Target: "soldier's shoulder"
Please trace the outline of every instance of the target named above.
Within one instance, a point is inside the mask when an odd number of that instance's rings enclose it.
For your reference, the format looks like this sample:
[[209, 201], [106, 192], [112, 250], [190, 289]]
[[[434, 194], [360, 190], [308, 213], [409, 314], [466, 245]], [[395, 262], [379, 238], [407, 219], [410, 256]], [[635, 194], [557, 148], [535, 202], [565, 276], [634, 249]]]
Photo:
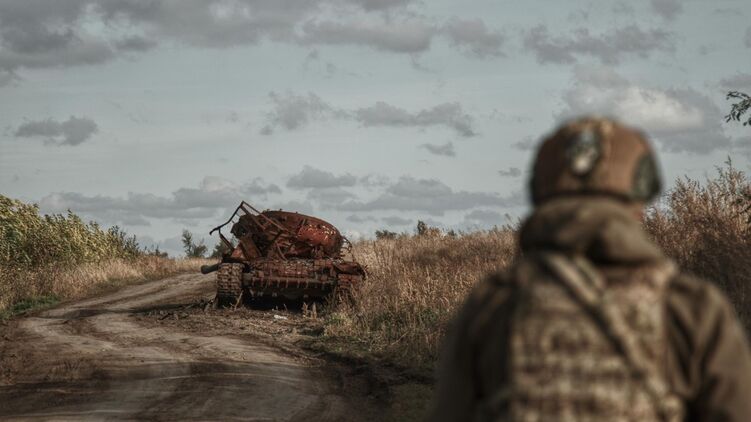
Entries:
[[510, 269], [506, 269], [490, 273], [484, 278], [483, 282], [490, 287], [498, 289], [504, 289], [509, 288], [512, 284], [513, 278], [511, 274], [512, 270]]
[[503, 315], [503, 310], [508, 308], [510, 302], [513, 282], [512, 283], [508, 272], [501, 271], [489, 274], [482, 278], [472, 289], [462, 307], [457, 320], [460, 325], [463, 325], [470, 335], [474, 336], [477, 332], [482, 331], [485, 326], [499, 315], [500, 310]]
[[696, 348], [700, 349], [699, 345], [714, 341], [718, 336], [718, 331], [740, 331], [740, 323], [733, 305], [719, 287], [713, 283], [693, 275], [683, 273], [674, 278], [667, 293], [667, 312], [678, 337], [682, 337]]
[[500, 295], [505, 295], [508, 290], [513, 286], [512, 279], [508, 270], [504, 271], [496, 271], [488, 274], [481, 279], [474, 287], [470, 295], [470, 300], [481, 301], [485, 301], [488, 297]]
[[668, 299], [694, 309], [701, 308], [714, 308], [716, 307], [723, 308], [731, 306], [725, 295], [715, 283], [709, 281], [689, 273], [681, 272], [672, 280], [668, 293]]

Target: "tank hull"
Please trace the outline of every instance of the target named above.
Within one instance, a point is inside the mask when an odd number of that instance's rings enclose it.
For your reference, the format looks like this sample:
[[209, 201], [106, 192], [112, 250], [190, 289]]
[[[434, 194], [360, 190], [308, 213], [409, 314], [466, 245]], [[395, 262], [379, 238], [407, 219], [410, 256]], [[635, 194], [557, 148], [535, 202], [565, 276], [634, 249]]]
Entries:
[[270, 260], [258, 261], [252, 263], [250, 271], [242, 275], [242, 285], [244, 290], [251, 298], [264, 297], [277, 297], [289, 300], [314, 300], [323, 299], [334, 294], [347, 294], [353, 286], [363, 280], [364, 272], [359, 266], [354, 267], [351, 262], [327, 259], [313, 260], [298, 259], [285, 261]]
[[[217, 270], [217, 296], [222, 305], [239, 304], [242, 300], [268, 297], [289, 300], [323, 300], [333, 295], [341, 297], [366, 278], [366, 270], [353, 259], [345, 259], [342, 251], [346, 240], [334, 226], [322, 219], [294, 212], [280, 211], [259, 211], [243, 201], [228, 221], [215, 229], [229, 249], [218, 266], [207, 266], [205, 270]], [[231, 242], [222, 235], [221, 228], [229, 223], [236, 242]]]

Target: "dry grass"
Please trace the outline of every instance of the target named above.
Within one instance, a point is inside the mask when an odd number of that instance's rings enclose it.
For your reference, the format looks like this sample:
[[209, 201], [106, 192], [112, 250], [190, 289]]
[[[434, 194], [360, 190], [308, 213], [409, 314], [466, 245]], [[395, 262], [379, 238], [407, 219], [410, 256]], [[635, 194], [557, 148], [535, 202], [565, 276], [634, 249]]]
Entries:
[[715, 283], [722, 288], [733, 303], [747, 330], [751, 333], [751, 266], [751, 228], [749, 216], [751, 185], [746, 175], [729, 165], [719, 169], [716, 177], [703, 183], [687, 179], [677, 181], [676, 185], [651, 212], [646, 221], [647, 229], [667, 254], [674, 258], [683, 269]]
[[209, 263], [209, 260], [199, 259], [172, 259], [146, 255], [132, 259], [114, 259], [93, 263], [86, 263], [69, 267], [50, 266], [46, 268], [24, 269], [12, 269], [0, 266], [0, 314], [10, 315], [15, 310], [22, 310], [35, 303], [50, 303], [65, 299], [79, 298], [110, 287], [157, 279], [185, 272], [198, 272], [201, 265]]
[[[360, 242], [355, 245], [356, 258], [368, 266], [369, 278], [355, 294], [352, 303], [341, 306], [326, 318], [326, 336], [341, 351], [379, 358], [428, 375], [437, 357], [439, 345], [447, 323], [474, 284], [489, 272], [505, 268], [514, 260], [517, 253], [516, 233], [511, 227], [455, 237], [418, 236]], [[731, 298], [747, 328], [751, 328], [751, 241], [748, 218], [744, 210], [749, 203], [750, 183], [742, 172], [728, 166], [719, 170], [717, 177], [702, 184], [689, 180], [681, 180], [649, 214], [645, 226], [655, 239], [684, 269], [717, 283]]]
[[420, 369], [428, 368], [436, 358], [436, 352], [446, 324], [471, 287], [486, 273], [502, 269], [512, 261], [516, 253], [515, 232], [506, 228], [491, 231], [474, 233], [458, 237], [420, 236], [360, 242], [355, 245], [355, 257], [369, 268], [369, 279], [354, 294], [352, 303], [340, 306], [336, 312], [329, 314], [326, 332], [327, 336], [340, 339], [376, 356], [383, 356], [405, 366]]

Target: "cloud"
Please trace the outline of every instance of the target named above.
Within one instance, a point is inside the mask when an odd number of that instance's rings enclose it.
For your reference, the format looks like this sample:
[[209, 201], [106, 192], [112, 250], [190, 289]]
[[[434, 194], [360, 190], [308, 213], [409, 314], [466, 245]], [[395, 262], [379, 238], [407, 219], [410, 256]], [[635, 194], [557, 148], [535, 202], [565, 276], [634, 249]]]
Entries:
[[412, 112], [382, 101], [377, 102], [373, 105], [352, 110], [346, 110], [332, 106], [313, 93], [305, 95], [300, 95], [289, 93], [282, 95], [270, 91], [269, 96], [273, 104], [272, 110], [266, 113], [266, 123], [260, 132], [265, 135], [271, 135], [279, 127], [289, 130], [295, 130], [305, 127], [312, 121], [332, 118], [355, 121], [366, 127], [410, 127], [425, 128], [433, 126], [442, 126], [452, 129], [459, 135], [465, 137], [471, 137], [476, 135], [473, 125], [475, 120], [464, 111], [462, 105], [457, 102], [442, 103], [432, 107]]
[[353, 200], [358, 199], [356, 195], [342, 188], [356, 186], [358, 181], [357, 177], [347, 173], [337, 176], [330, 172], [314, 168], [310, 166], [305, 166], [300, 172], [292, 176], [285, 185], [291, 189], [300, 190], [308, 189], [307, 199], [319, 205], [324, 208], [331, 208], [348, 200]]
[[50, 118], [44, 120], [28, 121], [20, 125], [14, 133], [14, 137], [25, 138], [44, 138], [50, 144], [76, 146], [86, 141], [94, 134], [98, 131], [98, 126], [92, 119], [85, 117], [76, 117], [72, 116], [66, 121], [59, 122]]
[[129, 36], [116, 41], [114, 43], [115, 48], [120, 51], [125, 51], [144, 52], [156, 48], [158, 44], [155, 40], [153, 40], [140, 36]]
[[273, 104], [273, 110], [267, 113], [267, 124], [262, 128], [261, 133], [265, 135], [271, 135], [276, 128], [281, 127], [287, 130], [294, 130], [305, 126], [312, 120], [316, 120], [331, 117], [344, 117], [344, 112], [335, 109], [325, 102], [319, 97], [311, 92], [306, 95], [297, 95], [290, 93], [282, 95], [270, 91], [269, 96]]
[[482, 209], [479, 209], [468, 212], [464, 217], [464, 221], [472, 225], [478, 225], [482, 227], [490, 227], [499, 225], [503, 223], [503, 215], [499, 212], [490, 210]]
[[317, 169], [310, 166], [306, 166], [297, 174], [292, 176], [288, 181], [286, 186], [293, 189], [322, 188], [350, 187], [356, 185], [358, 178], [348, 173], [342, 175], [336, 176], [332, 173], [327, 171]]
[[441, 23], [439, 17], [425, 15], [409, 9], [414, 0], [312, 0], [308, 1], [226, 0], [149, 0], [75, 0], [50, 2], [42, 0], [0, 1], [0, 73], [14, 73], [23, 68], [50, 68], [94, 65], [109, 62], [125, 54], [143, 53], [166, 43], [217, 49], [255, 45], [267, 41], [299, 46], [344, 45], [364, 47], [390, 53], [409, 55], [412, 60], [418, 55], [429, 50], [436, 39], [442, 38], [452, 47], [468, 56], [479, 58], [500, 56], [504, 37], [496, 31], [489, 29], [481, 19], [465, 19], [453, 18]]
[[481, 19], [461, 19], [454, 17], [445, 24], [443, 30], [451, 44], [470, 55], [480, 58], [503, 56], [501, 49], [505, 41], [504, 36], [498, 32], [490, 31]]
[[732, 16], [740, 15], [742, 16], [743, 14], [742, 10], [738, 8], [723, 7], [721, 8], [715, 8], [712, 13], [718, 15], [734, 15]]
[[349, 200], [357, 199], [356, 195], [346, 190], [339, 187], [329, 187], [327, 188], [315, 188], [310, 190], [307, 195], [308, 199], [320, 205], [322, 208], [329, 209], [333, 208], [337, 205]]
[[105, 22], [123, 27], [137, 28], [147, 33], [154, 39], [171, 40], [192, 46], [212, 48], [224, 48], [242, 45], [253, 45], [265, 40], [284, 42], [293, 42], [295, 38], [295, 29], [298, 24], [319, 12], [322, 1], [295, 2], [283, 1], [223, 1], [183, 0], [179, 2], [160, 0], [146, 2], [133, 0], [101, 1], [91, 2], [97, 4], [94, 8], [102, 17]]
[[145, 193], [129, 193], [124, 197], [90, 196], [74, 192], [58, 192], [46, 196], [39, 201], [40, 209], [46, 213], [62, 213], [69, 209], [88, 218], [93, 218], [98, 221], [116, 224], [143, 225], [148, 224], [147, 219], [179, 219], [184, 221], [217, 217], [218, 211], [229, 212], [233, 209], [244, 199], [252, 203], [257, 199], [266, 199], [268, 195], [281, 193], [281, 189], [273, 184], [266, 184], [260, 179], [254, 179], [248, 182], [239, 184], [215, 176], [207, 176], [199, 184], [197, 188], [179, 188], [168, 196], [161, 196]]
[[448, 142], [445, 144], [438, 145], [436, 144], [421, 144], [420, 147], [425, 149], [432, 154], [442, 156], [454, 157], [456, 154], [454, 148], [453, 142]]
[[21, 2], [0, 2], [0, 70], [13, 73], [20, 68], [34, 68], [65, 67], [103, 63], [113, 58], [114, 54], [108, 43], [83, 30], [83, 19], [86, 9], [86, 2], [81, 0], [49, 3], [41, 0], [30, 0]]
[[411, 54], [420, 53], [428, 50], [437, 31], [435, 27], [417, 20], [399, 22], [336, 22], [332, 21], [314, 22], [308, 22], [303, 27], [303, 43], [331, 45], [356, 45], [372, 47], [377, 50], [398, 53], [407, 53]]
[[746, 29], [744, 43], [747, 48], [751, 48], [751, 26], [750, 26]]
[[724, 78], [719, 81], [719, 85], [723, 88], [729, 90], [751, 90], [751, 73], [741, 73], [739, 72], [734, 75]]
[[526, 151], [534, 150], [537, 146], [539, 142], [533, 137], [528, 135], [523, 138], [519, 141], [515, 142], [512, 146], [517, 149], [521, 150]]
[[665, 89], [641, 86], [629, 81], [610, 68], [576, 67], [573, 86], [564, 93], [563, 100], [565, 107], [558, 115], [559, 120], [585, 114], [609, 115], [643, 129], [658, 141], [663, 150], [677, 152], [705, 153], [730, 146], [730, 139], [725, 135], [722, 127], [723, 113], [707, 96], [691, 88], [673, 88]]
[[513, 167], [511, 167], [506, 170], [499, 170], [498, 172], [501, 176], [506, 177], [511, 177], [516, 178], [520, 176], [521, 176], [522, 172], [519, 168]]
[[346, 221], [352, 222], [354, 223], [361, 224], [369, 222], [374, 222], [378, 221], [378, 219], [372, 216], [362, 216], [354, 214], [353, 214], [346, 217]]
[[416, 55], [429, 50], [434, 39], [439, 36], [443, 36], [451, 46], [468, 56], [481, 59], [502, 56], [502, 47], [506, 39], [501, 33], [488, 28], [481, 18], [468, 19], [452, 18], [441, 25], [435, 24], [423, 17], [412, 14], [405, 14], [396, 19], [379, 20], [365, 19], [352, 19], [345, 22], [337, 21], [308, 21], [302, 27], [302, 35], [298, 38], [302, 44], [351, 45], [358, 45], [389, 52]]
[[417, 127], [444, 126], [451, 128], [459, 135], [465, 137], [471, 137], [476, 135], [473, 126], [473, 118], [465, 112], [460, 104], [456, 102], [439, 104], [433, 107], [415, 112], [411, 112], [384, 102], [379, 102], [369, 107], [359, 109], [354, 112], [356, 120], [365, 126]]
[[262, 179], [256, 178], [243, 184], [239, 184], [223, 178], [214, 176], [205, 176], [197, 188], [181, 188], [173, 192], [173, 201], [175, 205], [187, 208], [223, 208], [236, 206], [242, 199], [252, 202], [257, 198], [265, 199], [270, 194], [281, 194], [281, 189], [275, 184], [265, 184]]
[[375, 174], [369, 174], [365, 176], [361, 176], [358, 180], [359, 184], [369, 189], [372, 188], [378, 188], [387, 186], [390, 184], [390, 180], [387, 176]]
[[271, 207], [268, 208], [272, 209], [276, 209], [288, 211], [297, 212], [305, 214], [310, 215], [314, 214], [314, 208], [311, 203], [295, 200], [288, 200], [290, 201], [277, 202]]
[[460, 191], [455, 191], [443, 183], [435, 179], [418, 179], [408, 176], [403, 176], [395, 183], [387, 187], [383, 193], [373, 200], [364, 202], [358, 201], [347, 201], [336, 208], [343, 211], [371, 211], [382, 210], [415, 211], [425, 212], [431, 215], [443, 215], [445, 211], [470, 209], [480, 206], [514, 206], [523, 204], [520, 197], [511, 197], [505, 198], [493, 193]]
[[389, 216], [381, 218], [381, 220], [390, 226], [403, 226], [408, 225], [413, 223], [413, 219], [404, 218], [397, 216]]
[[369, 11], [376, 10], [383, 10], [402, 7], [414, 2], [414, 0], [351, 0], [352, 3], [360, 5], [364, 9]]
[[670, 21], [674, 20], [683, 10], [683, 6], [679, 0], [651, 0], [650, 4], [653, 11], [659, 15], [665, 20]]
[[11, 85], [19, 81], [20, 79], [16, 73], [10, 70], [0, 69], [0, 88], [6, 86]]
[[670, 33], [661, 29], [644, 30], [634, 25], [616, 28], [606, 33], [594, 35], [586, 28], [577, 28], [569, 35], [551, 36], [546, 26], [540, 25], [527, 31], [524, 35], [524, 47], [533, 51], [539, 63], [544, 64], [550, 63], [563, 64], [575, 63], [582, 57], [588, 56], [599, 60], [605, 64], [617, 64], [626, 56], [634, 56], [646, 58], [655, 52], [667, 53], [676, 50]]

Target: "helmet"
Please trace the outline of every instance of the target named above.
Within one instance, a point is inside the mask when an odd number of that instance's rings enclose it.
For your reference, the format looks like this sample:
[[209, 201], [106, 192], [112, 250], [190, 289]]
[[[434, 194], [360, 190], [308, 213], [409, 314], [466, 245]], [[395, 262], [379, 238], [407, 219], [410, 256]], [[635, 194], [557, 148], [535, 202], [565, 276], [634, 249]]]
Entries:
[[584, 117], [566, 122], [542, 142], [535, 159], [531, 184], [532, 201], [536, 206], [555, 196], [573, 194], [587, 194], [615, 196], [627, 201], [649, 202], [660, 193], [661, 183], [657, 162], [652, 150], [645, 136], [639, 131], [625, 126], [611, 119], [595, 117]]

